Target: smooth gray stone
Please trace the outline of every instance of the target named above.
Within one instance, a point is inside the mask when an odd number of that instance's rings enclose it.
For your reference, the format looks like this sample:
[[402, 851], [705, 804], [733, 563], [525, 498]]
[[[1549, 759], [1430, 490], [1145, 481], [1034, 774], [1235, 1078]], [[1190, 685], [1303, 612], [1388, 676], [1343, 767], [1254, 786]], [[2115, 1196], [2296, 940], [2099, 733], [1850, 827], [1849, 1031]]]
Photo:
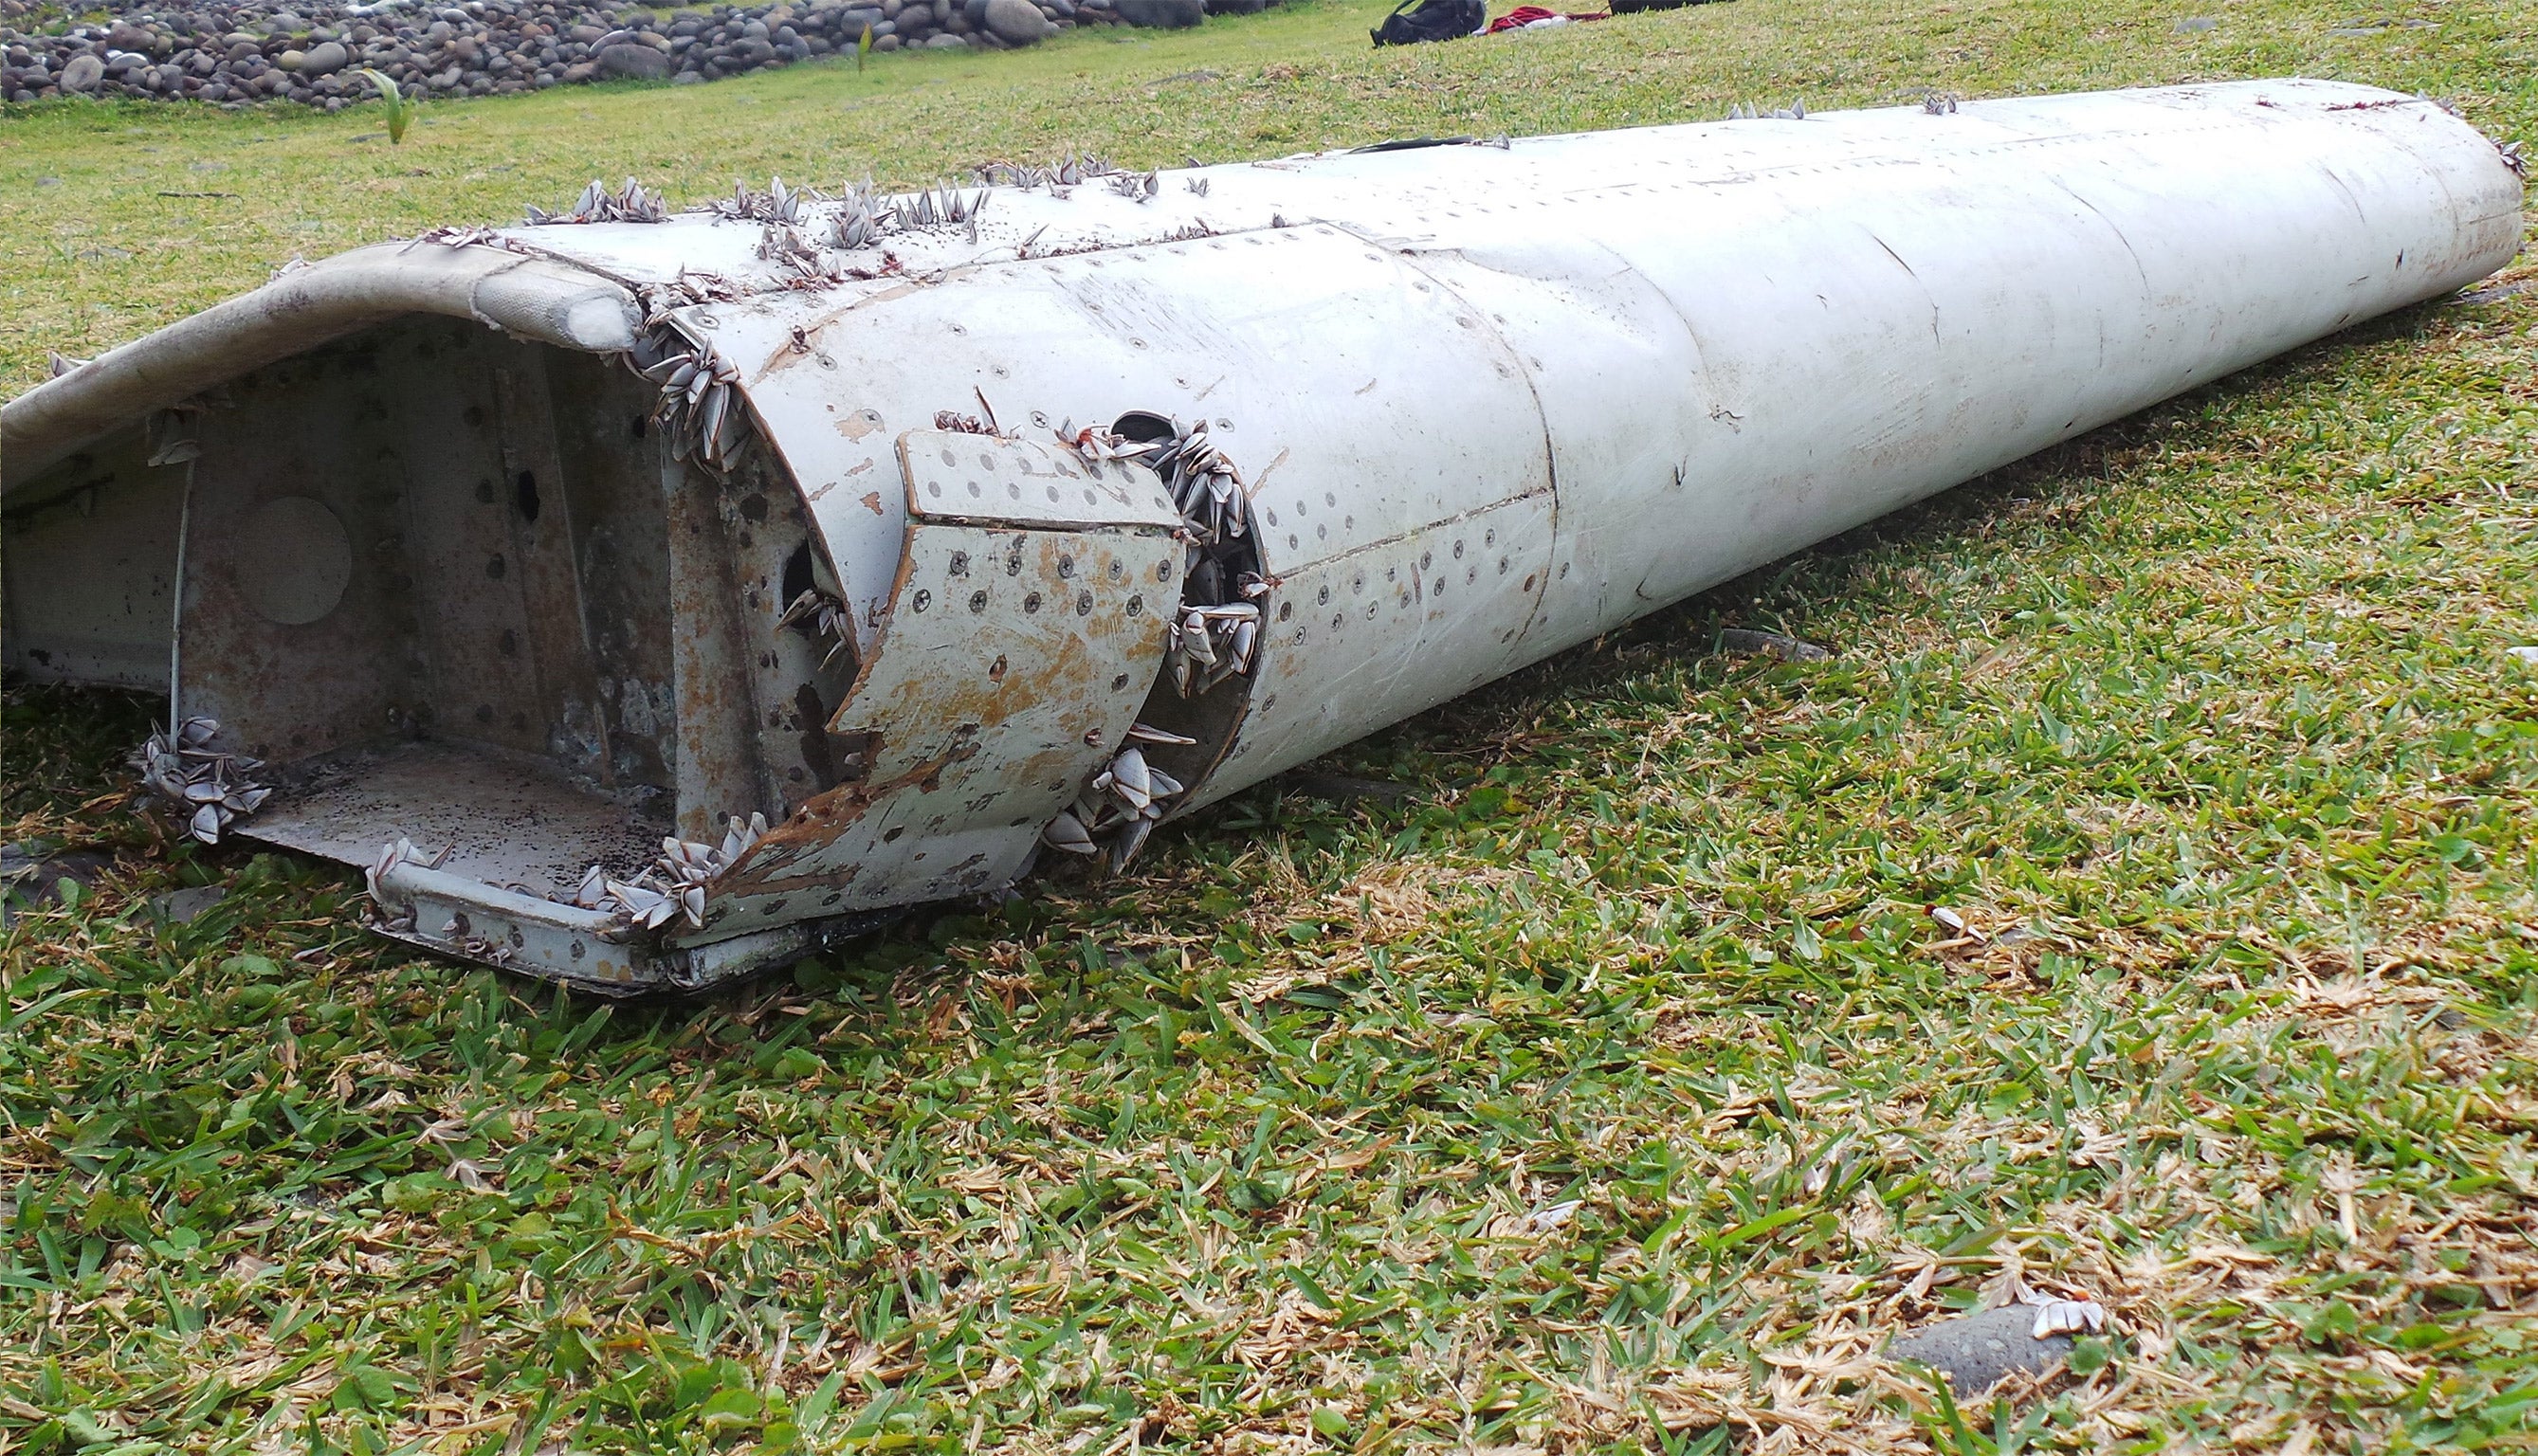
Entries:
[[164, 921], [173, 924], [186, 924], [224, 900], [227, 894], [226, 889], [217, 885], [183, 889], [153, 897], [152, 907]]
[[983, 29], [1012, 45], [1021, 46], [1037, 42], [1052, 30], [1051, 24], [1030, 0], [985, 0], [983, 8]]
[[1120, 18], [1131, 26], [1143, 28], [1175, 29], [1199, 26], [1205, 18], [1205, 0], [1116, 0], [1115, 9]]
[[1975, 1396], [2013, 1373], [2034, 1373], [2050, 1369], [2068, 1357], [2076, 1343], [2070, 1335], [2054, 1335], [2038, 1341], [2032, 1335], [2037, 1311], [2029, 1306], [2011, 1305], [1963, 1317], [1939, 1321], [1894, 1340], [1884, 1352], [1888, 1359], [1923, 1363], [1942, 1371], [1959, 1398]]
[[64, 94], [92, 94], [102, 84], [105, 69], [103, 62], [92, 53], [84, 53], [74, 57], [63, 66], [58, 84]]
[[669, 74], [670, 64], [668, 57], [647, 45], [624, 43], [602, 48], [596, 57], [602, 71], [613, 77], [635, 79], [659, 79]]

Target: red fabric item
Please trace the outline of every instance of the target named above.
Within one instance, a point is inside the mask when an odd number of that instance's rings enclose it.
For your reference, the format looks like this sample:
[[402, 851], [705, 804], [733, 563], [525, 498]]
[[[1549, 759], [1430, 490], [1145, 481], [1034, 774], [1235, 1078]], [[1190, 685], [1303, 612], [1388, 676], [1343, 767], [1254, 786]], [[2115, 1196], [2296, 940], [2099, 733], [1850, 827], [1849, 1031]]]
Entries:
[[1518, 6], [1490, 23], [1484, 33], [1495, 33], [1523, 27], [1544, 20], [1563, 18], [1574, 22], [1596, 21], [1608, 18], [1608, 13], [1568, 14], [1564, 18], [1560, 13], [1541, 6], [1527, 4]]

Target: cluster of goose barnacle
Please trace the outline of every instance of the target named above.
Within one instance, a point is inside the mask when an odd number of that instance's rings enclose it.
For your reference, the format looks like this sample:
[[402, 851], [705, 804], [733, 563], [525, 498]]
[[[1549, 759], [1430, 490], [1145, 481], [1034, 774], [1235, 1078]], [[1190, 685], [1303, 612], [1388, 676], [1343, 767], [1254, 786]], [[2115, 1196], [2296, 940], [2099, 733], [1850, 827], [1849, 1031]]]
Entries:
[[182, 720], [174, 729], [153, 733], [132, 761], [146, 787], [170, 803], [185, 817], [185, 833], [204, 844], [214, 844], [234, 820], [253, 814], [272, 792], [244, 776], [262, 765], [257, 760], [219, 751], [211, 746], [220, 726], [213, 718], [199, 716]]
[[[1204, 420], [1189, 426], [1159, 416], [1134, 413], [1118, 422], [1120, 428], [1060, 426], [1057, 438], [1089, 462], [1135, 461], [1154, 469], [1175, 504], [1188, 557], [1181, 600], [1169, 625], [1163, 675], [1181, 697], [1194, 696], [1254, 667], [1261, 619], [1259, 602], [1272, 585], [1258, 569], [1257, 548], [1249, 523], [1248, 496], [1234, 463], [1210, 440]], [[1127, 742], [1069, 808], [1043, 827], [1042, 843], [1067, 853], [1103, 856], [1114, 871], [1128, 865], [1184, 787], [1145, 757], [1156, 746], [1195, 747], [1197, 740], [1138, 722], [1129, 730]]]
[[[660, 857], [631, 879], [617, 880], [600, 864], [589, 866], [568, 902], [579, 907], [612, 912], [631, 928], [656, 929], [683, 915], [693, 927], [702, 927], [708, 882], [735, 864], [768, 829], [764, 814], [754, 814], [747, 822], [731, 816], [726, 834], [718, 845], [665, 836]], [[383, 847], [365, 873], [368, 896], [382, 930], [412, 929], [412, 917], [392, 915], [382, 887], [391, 871], [408, 862], [436, 870], [452, 853], [450, 846], [428, 859], [408, 839], [401, 837]], [[441, 929], [444, 935], [460, 934], [464, 927], [455, 921]]]
[[[760, 256], [788, 260], [806, 274], [825, 277], [836, 271], [818, 258], [824, 248], [856, 249], [874, 245], [891, 233], [968, 225], [974, 242], [977, 217], [991, 194], [985, 187], [971, 193], [950, 186], [886, 197], [868, 183], [847, 185], [835, 199], [817, 189], [788, 187], [778, 176], [763, 191], [736, 182], [733, 193], [687, 209], [728, 221], [761, 223], [770, 231], [760, 246]], [[561, 214], [530, 207], [525, 222], [532, 226], [600, 223], [660, 223], [672, 216], [661, 198], [631, 177], [615, 192], [594, 179], [573, 206]], [[815, 240], [790, 232], [811, 223], [815, 206], [835, 203], [831, 225]], [[479, 229], [428, 240], [488, 241]]]
[[592, 864], [584, 875], [570, 902], [583, 908], [613, 911], [634, 926], [654, 930], [683, 915], [693, 928], [702, 928], [708, 882], [734, 865], [768, 830], [765, 814], [753, 814], [746, 822], [732, 815], [720, 845], [664, 837], [661, 856], [630, 881], [611, 878], [602, 865]]
[[444, 846], [437, 854], [427, 859], [408, 838], [401, 836], [383, 847], [365, 871], [367, 891], [373, 922], [379, 929], [394, 931], [412, 929], [413, 915], [392, 912], [382, 885], [389, 874], [404, 863], [416, 863], [436, 871], [454, 852], [455, 843]]
[[596, 179], [590, 181], [571, 210], [554, 215], [534, 206], [527, 208], [524, 224], [528, 226], [610, 223], [661, 223], [670, 216], [664, 199], [629, 176], [622, 187], [612, 192]]
[[1232, 677], [1248, 674], [1255, 656], [1260, 608], [1250, 601], [1184, 607], [1172, 628], [1167, 650], [1167, 671], [1179, 696], [1196, 696]]
[[1767, 110], [1752, 102], [1732, 104], [1726, 120], [1744, 120], [1767, 119], [1797, 120], [1807, 119], [1808, 113], [1802, 99], [1792, 101], [1789, 106], [1772, 110]]
[[1046, 166], [996, 162], [972, 169], [976, 180], [986, 186], [1007, 185], [1029, 190], [1044, 188], [1062, 199], [1069, 188], [1118, 173], [1119, 169], [1093, 154], [1080, 157], [1070, 153], [1059, 162]]
[[738, 367], [706, 345], [690, 343], [673, 331], [661, 327], [639, 337], [629, 361], [643, 377], [661, 388], [652, 417], [678, 459], [696, 457], [717, 470], [728, 471], [753, 429], [736, 387], [740, 377]]
[[1124, 172], [1114, 173], [1107, 178], [1107, 184], [1113, 192], [1140, 203], [1150, 203], [1160, 192], [1160, 171], [1150, 170], [1144, 173]]
[[774, 624], [777, 629], [799, 626], [818, 637], [835, 639], [819, 666], [824, 670], [834, 663], [838, 654], [847, 650], [851, 642], [851, 617], [847, 607], [838, 596], [815, 585], [804, 589], [787, 607]]
[[1061, 811], [1042, 830], [1041, 841], [1051, 848], [1086, 856], [1104, 855], [1111, 869], [1123, 869], [1141, 848], [1168, 809], [1168, 801], [1184, 792], [1184, 785], [1146, 761], [1145, 745], [1194, 746], [1197, 740], [1151, 727], [1141, 722], [1129, 729], [1128, 742], [1068, 808]]
[[1122, 422], [1146, 424], [1150, 437], [1135, 438], [1098, 427], [1077, 429], [1070, 420], [1057, 430], [1058, 438], [1092, 464], [1132, 459], [1153, 468], [1175, 503], [1188, 553], [1182, 601], [1170, 625], [1164, 674], [1182, 697], [1195, 696], [1229, 678], [1248, 673], [1254, 659], [1260, 621], [1258, 599], [1268, 594], [1270, 582], [1256, 568], [1256, 549], [1251, 537], [1247, 496], [1235, 464], [1209, 437], [1205, 420], [1186, 427], [1157, 416], [1133, 416]]

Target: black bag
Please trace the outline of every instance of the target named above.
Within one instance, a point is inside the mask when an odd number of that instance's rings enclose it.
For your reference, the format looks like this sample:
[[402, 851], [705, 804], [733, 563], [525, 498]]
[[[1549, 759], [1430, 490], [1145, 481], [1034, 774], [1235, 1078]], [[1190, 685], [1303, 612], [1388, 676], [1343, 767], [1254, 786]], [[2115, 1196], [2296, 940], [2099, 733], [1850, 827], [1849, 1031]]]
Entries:
[[1458, 38], [1477, 33], [1487, 21], [1486, 0], [1403, 0], [1370, 34], [1375, 47]]

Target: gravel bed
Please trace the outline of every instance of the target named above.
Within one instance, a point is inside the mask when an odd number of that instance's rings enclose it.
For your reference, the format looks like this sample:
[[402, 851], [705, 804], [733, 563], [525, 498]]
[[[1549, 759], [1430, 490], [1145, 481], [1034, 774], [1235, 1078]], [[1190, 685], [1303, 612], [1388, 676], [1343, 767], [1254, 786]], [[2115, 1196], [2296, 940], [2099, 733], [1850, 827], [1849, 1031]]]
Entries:
[[[547, 0], [384, 0], [377, 4], [306, 4], [294, 8], [213, 4], [182, 10], [136, 11], [113, 20], [72, 25], [22, 0], [0, 0], [0, 99], [24, 103], [64, 95], [196, 100], [231, 106], [283, 99], [335, 110], [377, 94], [364, 68], [391, 77], [407, 92], [432, 99], [510, 94], [598, 80], [648, 79], [688, 85], [853, 50], [868, 28], [875, 52], [913, 48], [1009, 48], [1032, 44], [1072, 26], [1104, 24], [1196, 25], [1205, 0], [819, 0], [804, 4], [724, 5], [668, 14], [612, 4]], [[1257, 9], [1259, 0], [1219, 0], [1219, 8]]]

